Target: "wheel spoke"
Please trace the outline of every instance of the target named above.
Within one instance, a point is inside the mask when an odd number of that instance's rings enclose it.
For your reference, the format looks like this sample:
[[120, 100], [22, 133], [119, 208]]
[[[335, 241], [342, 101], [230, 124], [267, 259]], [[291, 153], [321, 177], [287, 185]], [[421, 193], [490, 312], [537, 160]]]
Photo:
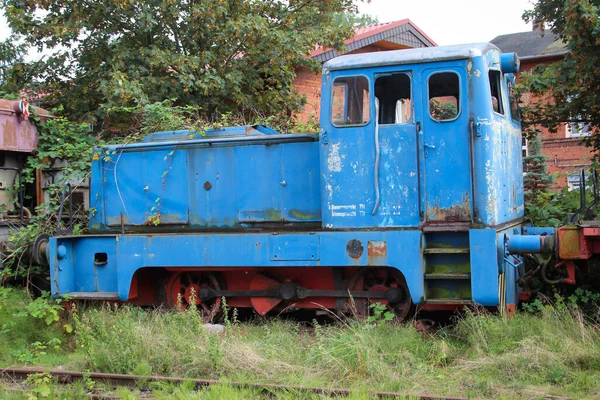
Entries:
[[[218, 279], [213, 273], [207, 272], [200, 273], [184, 272], [180, 272], [174, 274], [170, 279], [166, 286], [167, 300], [167, 305], [174, 308], [178, 303], [178, 296], [181, 296], [181, 312], [194, 303], [203, 314], [203, 319], [210, 322], [216, 315], [220, 308], [221, 298], [216, 298], [206, 301], [199, 300], [199, 289], [206, 288], [217, 290], [221, 290], [221, 286]], [[193, 302], [189, 300], [192, 296], [192, 289], [196, 298]]]

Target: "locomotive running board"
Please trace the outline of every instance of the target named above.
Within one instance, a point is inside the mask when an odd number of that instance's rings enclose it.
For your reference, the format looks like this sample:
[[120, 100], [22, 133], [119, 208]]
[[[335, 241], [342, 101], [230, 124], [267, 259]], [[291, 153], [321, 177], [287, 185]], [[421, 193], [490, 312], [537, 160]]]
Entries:
[[61, 296], [65, 299], [72, 300], [90, 300], [101, 301], [103, 300], [118, 301], [120, 300], [119, 296], [117, 292], [70, 292]]

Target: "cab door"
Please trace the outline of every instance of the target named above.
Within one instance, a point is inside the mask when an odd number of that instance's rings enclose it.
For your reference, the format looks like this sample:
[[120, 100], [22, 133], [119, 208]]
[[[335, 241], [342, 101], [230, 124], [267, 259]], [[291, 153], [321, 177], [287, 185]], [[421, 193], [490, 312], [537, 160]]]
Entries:
[[412, 74], [410, 70], [388, 71], [355, 71], [341, 71], [325, 75], [322, 96], [321, 123], [322, 128], [320, 144], [323, 225], [330, 228], [393, 227], [418, 226], [420, 222], [419, 212], [417, 146], [414, 113]]
[[422, 74], [424, 93], [422, 107], [422, 121], [419, 131], [422, 158], [421, 167], [423, 190], [423, 199], [424, 219], [426, 223], [471, 222], [473, 208], [471, 174], [471, 158], [469, 124], [469, 117], [467, 108], [468, 88], [464, 62], [456, 62], [435, 68], [425, 69]]

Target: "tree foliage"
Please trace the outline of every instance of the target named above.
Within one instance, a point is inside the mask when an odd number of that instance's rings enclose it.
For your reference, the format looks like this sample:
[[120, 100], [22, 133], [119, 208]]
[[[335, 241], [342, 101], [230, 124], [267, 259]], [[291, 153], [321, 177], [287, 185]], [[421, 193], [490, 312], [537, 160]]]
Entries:
[[525, 175], [524, 178], [524, 182], [525, 198], [526, 202], [535, 202], [540, 193], [546, 193], [549, 187], [553, 182], [553, 176], [548, 173], [546, 163], [548, 157], [542, 154], [541, 150], [542, 146], [540, 135], [535, 135], [530, 137], [527, 144], [529, 155], [523, 158]]
[[306, 55], [317, 46], [340, 48], [344, 40], [352, 35], [354, 22], [345, 24], [333, 23], [341, 13], [357, 13], [354, 0], [276, 0], [262, 1], [244, 0], [184, 1], [164, 0], [108, 0], [100, 2], [91, 0], [30, 0], [0, 0], [0, 4], [16, 39], [47, 55], [41, 61], [13, 63], [19, 74], [8, 74], [4, 85], [21, 86], [26, 76], [27, 89], [43, 94], [52, 106], [61, 103], [68, 115], [81, 119], [97, 118], [101, 107], [146, 105], [172, 98], [176, 98], [176, 105], [199, 105], [207, 116], [233, 109], [288, 114], [302, 105], [302, 99], [293, 89], [294, 67], [318, 68], [318, 64]]
[[[558, 35], [566, 47], [567, 53], [561, 61], [548, 65], [541, 64], [526, 76], [522, 89], [536, 95], [538, 100], [532, 105], [524, 106], [524, 124], [539, 124], [554, 131], [561, 123], [570, 122], [586, 124], [597, 133], [600, 129], [600, 0], [538, 0], [533, 9], [524, 13], [523, 18], [527, 21], [537, 20], [545, 22], [552, 32]], [[600, 149], [600, 137], [593, 135], [588, 140], [596, 149]]]

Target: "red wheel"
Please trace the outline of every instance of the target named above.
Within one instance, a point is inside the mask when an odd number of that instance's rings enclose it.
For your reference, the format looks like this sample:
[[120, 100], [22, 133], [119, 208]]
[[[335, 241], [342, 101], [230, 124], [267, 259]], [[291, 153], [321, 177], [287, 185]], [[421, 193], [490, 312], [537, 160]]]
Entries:
[[349, 300], [350, 310], [356, 314], [359, 318], [363, 318], [369, 315], [371, 310], [370, 304], [379, 303], [387, 306], [388, 310], [394, 313], [397, 320], [403, 320], [408, 313], [412, 304], [407, 285], [403, 275], [398, 270], [391, 268], [363, 268], [356, 272], [350, 281], [348, 287], [350, 291], [385, 292], [386, 298], [354, 298]]
[[175, 309], [179, 306], [182, 311], [188, 308], [192, 303], [196, 305], [203, 315], [203, 318], [209, 321], [213, 319], [218, 314], [221, 304], [221, 297], [217, 296], [207, 300], [202, 300], [199, 295], [201, 289], [205, 289], [222, 290], [222, 285], [215, 274], [208, 272], [176, 272], [169, 280], [166, 287], [166, 301], [168, 306]]

